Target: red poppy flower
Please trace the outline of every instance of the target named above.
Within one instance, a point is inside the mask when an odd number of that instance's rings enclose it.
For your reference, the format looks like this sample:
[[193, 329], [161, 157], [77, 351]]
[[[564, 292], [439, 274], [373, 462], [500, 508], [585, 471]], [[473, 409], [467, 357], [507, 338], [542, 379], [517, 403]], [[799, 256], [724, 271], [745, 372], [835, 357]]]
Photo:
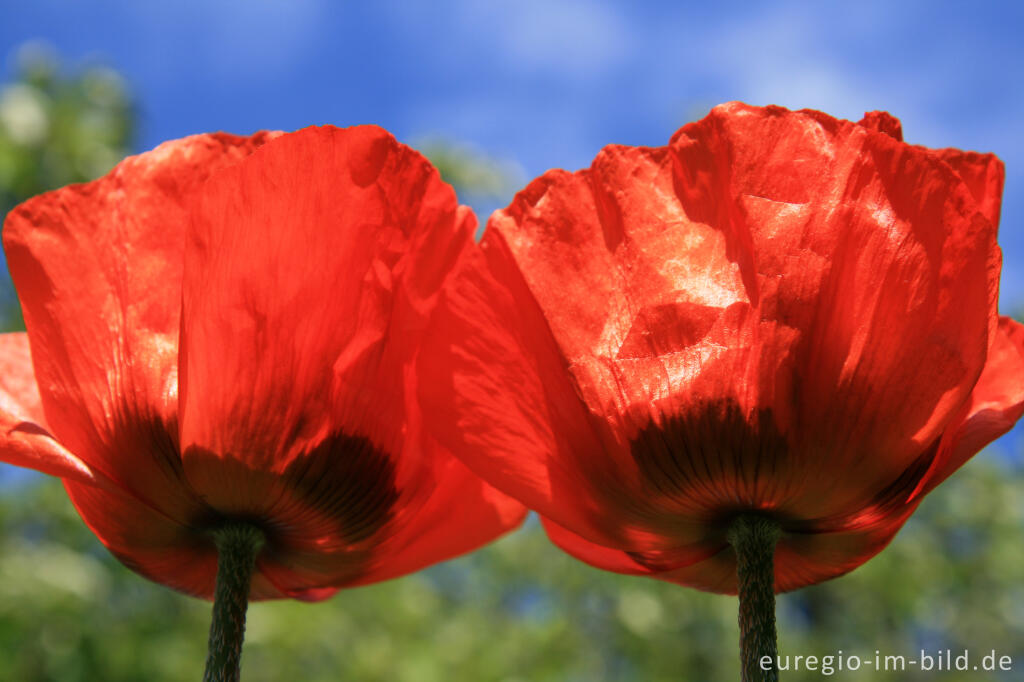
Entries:
[[218, 560], [210, 531], [233, 519], [258, 527], [265, 537], [251, 587], [251, 597], [321, 599], [341, 587], [392, 578], [475, 548], [521, 522], [523, 509], [476, 478], [426, 432], [413, 388], [419, 343], [451, 264], [472, 242], [475, 219], [425, 159], [376, 127], [325, 128], [284, 135], [202, 135], [174, 141], [123, 162], [101, 180], [52, 192], [25, 202], [8, 216], [3, 235], [8, 262], [23, 308], [35, 371], [33, 380], [25, 334], [0, 336], [0, 458], [62, 477], [76, 508], [101, 541], [125, 564], [149, 578], [190, 594], [212, 597]]
[[702, 121], [685, 126], [663, 148], [606, 147], [586, 171], [551, 171], [537, 179], [489, 221], [480, 252], [467, 253], [429, 337], [436, 363], [424, 366], [420, 388], [431, 415], [457, 414], [441, 439], [476, 472], [540, 513], [551, 539], [569, 553], [601, 569], [660, 578], [713, 591], [736, 593], [736, 563], [726, 535], [735, 518], [752, 514], [772, 519], [783, 530], [775, 552], [775, 589], [788, 590], [846, 573], [883, 549], [926, 493], [990, 441], [1005, 432], [1024, 412], [1024, 327], [996, 313], [1001, 255], [995, 239], [1004, 169], [995, 156], [904, 145], [897, 119], [875, 112], [857, 124], [820, 113], [736, 104], [718, 106]]

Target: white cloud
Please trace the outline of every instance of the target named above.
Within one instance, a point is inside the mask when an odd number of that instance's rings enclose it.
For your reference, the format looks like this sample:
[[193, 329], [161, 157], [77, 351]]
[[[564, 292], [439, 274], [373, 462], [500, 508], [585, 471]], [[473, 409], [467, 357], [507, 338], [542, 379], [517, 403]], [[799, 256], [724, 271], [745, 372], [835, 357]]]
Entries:
[[286, 74], [303, 58], [321, 28], [329, 8], [328, 0], [291, 0], [284, 2], [269, 0], [180, 0], [175, 2], [140, 2], [129, 5], [135, 17], [140, 39], [151, 48], [144, 53], [156, 58], [166, 58], [181, 51], [181, 45], [175, 43], [185, 37], [192, 43], [186, 48], [204, 59], [207, 68], [226, 77], [266, 77]]
[[[546, 2], [542, 0], [493, 3], [466, 2], [464, 18], [471, 25], [480, 18], [504, 29], [494, 34], [494, 46], [504, 51], [506, 60], [525, 68], [559, 71], [577, 76], [594, 76], [617, 63], [629, 52], [631, 39], [623, 18], [607, 5], [581, 0], [563, 0], [559, 2]], [[489, 17], [473, 17], [476, 12], [490, 13]]]
[[613, 5], [592, 0], [440, 0], [431, 3], [413, 4], [394, 14], [394, 19], [404, 24], [407, 30], [422, 34], [427, 31], [445, 37], [438, 49], [447, 52], [450, 58], [463, 59], [468, 55], [497, 67], [501, 72], [531, 76], [540, 73], [588, 81], [599, 77], [626, 60], [633, 47], [633, 34], [625, 16]]

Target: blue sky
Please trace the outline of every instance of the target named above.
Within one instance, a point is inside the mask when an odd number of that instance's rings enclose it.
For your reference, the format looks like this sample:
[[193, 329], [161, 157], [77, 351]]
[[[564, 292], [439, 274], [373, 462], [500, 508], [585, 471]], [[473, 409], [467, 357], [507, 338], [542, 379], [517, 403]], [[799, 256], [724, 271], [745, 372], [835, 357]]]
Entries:
[[137, 98], [141, 114], [140, 150], [183, 135], [212, 130], [246, 133], [261, 128], [292, 130], [312, 124], [377, 123], [409, 143], [439, 134], [519, 164], [524, 181], [552, 167], [581, 168], [607, 143], [661, 145], [681, 124], [703, 115], [712, 104], [732, 100], [818, 109], [856, 121], [865, 110], [885, 109], [902, 118], [908, 142], [997, 152], [1008, 168], [1000, 242], [1004, 249], [1002, 309], [1024, 311], [1024, 89], [1019, 85], [1024, 68], [1024, 4], [1009, 2], [778, 2], [757, 7], [743, 2], [594, 2], [586, 0], [448, 0], [356, 3], [339, 0], [89, 0], [0, 0], [0, 51], [9, 74], [17, 46], [28, 40], [46, 40], [68, 61], [101, 60], [124, 74]]
[[723, 100], [815, 108], [857, 120], [865, 110], [885, 109], [902, 118], [908, 142], [997, 152], [1007, 164], [1008, 174], [1001, 240], [1006, 257], [1003, 280], [1003, 307], [1024, 307], [1024, 137], [1019, 122], [1024, 116], [1022, 31], [1024, 11], [1019, 3], [865, 2], [779, 2], [754, 9], [754, 3], [600, 2], [585, 0], [449, 0], [358, 3], [339, 0], [89, 0], [0, 0], [0, 51], [10, 68], [16, 47], [28, 39], [45, 39], [67, 60], [101, 59], [125, 74], [138, 99], [142, 116], [140, 150], [186, 134], [220, 129], [243, 134], [260, 128], [295, 129], [311, 124], [379, 123], [410, 143], [435, 134], [459, 140], [520, 165], [524, 180], [552, 167], [581, 168], [607, 143], [661, 145], [681, 125]]

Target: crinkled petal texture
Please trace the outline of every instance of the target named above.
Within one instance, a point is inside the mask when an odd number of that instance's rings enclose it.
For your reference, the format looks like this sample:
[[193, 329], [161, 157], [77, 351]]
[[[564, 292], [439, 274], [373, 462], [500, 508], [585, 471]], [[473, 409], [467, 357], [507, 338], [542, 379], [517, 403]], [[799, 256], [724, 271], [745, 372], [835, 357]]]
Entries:
[[194, 595], [212, 596], [217, 559], [209, 530], [231, 519], [259, 524], [268, 538], [257, 562], [251, 597], [321, 599], [340, 587], [393, 577], [477, 547], [521, 521], [523, 508], [480, 481], [423, 430], [414, 388], [418, 343], [451, 265], [470, 241], [475, 221], [425, 159], [374, 126], [350, 129], [312, 128], [288, 135], [200, 136], [172, 142], [124, 162], [103, 180], [37, 197], [13, 212], [4, 229], [5, 247], [24, 310], [43, 404], [53, 434], [103, 485], [64, 479], [71, 497], [94, 533], [127, 565], [153, 579]]
[[584, 561], [616, 572], [647, 574], [714, 591], [735, 591], [735, 562], [724, 535], [736, 513], [755, 511], [778, 518], [785, 532], [777, 551], [777, 588], [786, 591], [847, 572], [883, 548], [919, 502], [919, 496], [1015, 422], [1024, 407], [1021, 327], [995, 314], [1001, 256], [995, 239], [1003, 167], [992, 155], [930, 150], [901, 143], [899, 121], [878, 113], [857, 124], [814, 112], [733, 104], [718, 106], [703, 121], [685, 126], [662, 148], [607, 147], [581, 172], [551, 171], [533, 182], [489, 221], [480, 251], [467, 254], [447, 294], [428, 346], [437, 366], [456, 369], [449, 379], [428, 369], [420, 388], [449, 446], [477, 473], [540, 512], [554, 542]]

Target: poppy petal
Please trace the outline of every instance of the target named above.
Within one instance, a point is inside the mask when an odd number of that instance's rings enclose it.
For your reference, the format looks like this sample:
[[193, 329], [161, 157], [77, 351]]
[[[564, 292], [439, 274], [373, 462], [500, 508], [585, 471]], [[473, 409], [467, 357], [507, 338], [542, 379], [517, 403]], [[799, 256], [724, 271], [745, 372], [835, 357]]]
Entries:
[[983, 372], [957, 420], [950, 425], [943, 439], [942, 447], [933, 467], [917, 492], [926, 493], [948, 477], [992, 441], [1006, 433], [1024, 414], [1024, 382], [1020, 381], [1024, 373], [1024, 325], [1002, 315], [999, 319], [998, 330]]
[[0, 333], [0, 460], [19, 466], [35, 469], [47, 474], [90, 484], [99, 484], [98, 475], [88, 465], [57, 442], [47, 430], [33, 369], [27, 335], [23, 333]]
[[180, 383], [184, 471], [190, 486], [219, 514], [252, 518], [274, 533], [257, 565], [283, 592], [317, 598], [320, 589], [364, 579], [382, 547], [429, 501], [435, 457], [420, 442], [421, 422], [412, 369], [424, 331], [452, 265], [472, 239], [476, 221], [426, 159], [378, 127], [313, 127], [277, 138], [239, 164], [212, 177], [194, 203], [185, 260]]
[[177, 384], [177, 357], [186, 200], [214, 169], [235, 162], [271, 136], [263, 133], [247, 139], [223, 134], [201, 135], [165, 143], [152, 151], [125, 159], [103, 178], [87, 184], [69, 186], [28, 200], [9, 213], [2, 233], [7, 260], [21, 303], [34, 354], [36, 375], [48, 421], [57, 439], [96, 471], [102, 471], [139, 496], [170, 509], [179, 503], [176, 454], [167, 459], [164, 447], [152, 448], [132, 437], [134, 449], [124, 450], [123, 430], [145, 431], [147, 424], [159, 422], [176, 440]]
[[[64, 485], [74, 505], [85, 522], [112, 554], [132, 570], [150, 579], [190, 595], [210, 599], [214, 594], [217, 559], [216, 549], [212, 537], [196, 528], [172, 518], [123, 491], [112, 488], [102, 489], [65, 478]], [[288, 596], [258, 571], [254, 576], [250, 592], [250, 599], [270, 599]]]
[[[755, 476], [756, 456], [734, 473], [760, 481], [754, 507], [772, 507], [801, 518], [825, 517], [868, 505], [879, 488], [902, 476], [960, 407], [983, 366], [1000, 257], [993, 234], [968, 187], [949, 165], [928, 151], [817, 112], [790, 112], [777, 107], [757, 108], [736, 103], [716, 107], [705, 120], [681, 128], [666, 149], [606, 147], [585, 172], [550, 172], [520, 193], [508, 208], [493, 215], [487, 228], [501, 236], [547, 322], [581, 399], [613, 429], [616, 443], [625, 443], [663, 416], [692, 413], [725, 399], [749, 417], [767, 410], [787, 446], [771, 473]], [[722, 469], [721, 481], [703, 481], [727, 498], [734, 493], [732, 468], [711, 450], [706, 470]], [[603, 466], [618, 467], [617, 480], [632, 481], [622, 448], [604, 448]], [[562, 515], [546, 514], [559, 523], [598, 541]]]
[[630, 575], [650, 575], [656, 572], [650, 567], [639, 563], [626, 551], [603, 546], [592, 542], [572, 532], [547, 518], [542, 516], [541, 521], [547, 535], [553, 544], [577, 559], [597, 568], [614, 572]]
[[933, 152], [940, 158], [951, 166], [959, 175], [970, 190], [980, 210], [993, 226], [999, 225], [1005, 174], [1004, 164], [993, 154], [951, 149], [943, 149]]
[[592, 483], [568, 464], [605, 450], [572, 383], [546, 322], [509, 255], [501, 235], [489, 231], [480, 245], [468, 248], [450, 280], [425, 337], [418, 366], [420, 395], [426, 423], [442, 444], [488, 482], [545, 515], [577, 528], [584, 527], [597, 539], [604, 537], [603, 526], [591, 524], [599, 505]]
[[[775, 592], [786, 592], [822, 582], [846, 574], [885, 549], [917, 504], [906, 509], [899, 517], [887, 519], [885, 523], [875, 527], [846, 532], [818, 533], [783, 532], [775, 548]], [[735, 595], [737, 591], [737, 573], [735, 553], [727, 543], [720, 543], [717, 551], [706, 559], [692, 564], [653, 573], [651, 577], [711, 592]]]
[[[746, 265], [760, 315], [798, 332], [790, 353], [789, 380], [773, 384], [784, 391], [768, 398], [783, 431], [794, 436], [793, 453], [808, 487], [792, 491], [794, 510], [811, 517], [859, 507], [880, 487], [900, 476], [960, 408], [983, 365], [1000, 259], [994, 231], [983, 218], [969, 188], [933, 153], [822, 114], [731, 104], [716, 108], [706, 120], [686, 126], [672, 138], [680, 167], [679, 194], [689, 215], [737, 236], [736, 261]], [[884, 451], [885, 457], [865, 456]]]
[[716, 107], [705, 120], [683, 127], [664, 148], [606, 147], [583, 172], [551, 171], [532, 183], [489, 220], [481, 249], [452, 282], [431, 341], [455, 375], [447, 384], [440, 372], [420, 385], [445, 444], [477, 473], [540, 512], [559, 544], [590, 563], [637, 573], [637, 564], [669, 580], [673, 576], [713, 589], [732, 589], [734, 570], [722, 553], [729, 521], [738, 513], [763, 513], [778, 519], [789, 539], [780, 545], [780, 584], [790, 588], [845, 572], [884, 547], [916, 504], [910, 493], [921, 483], [983, 368], [993, 336], [1000, 256], [986, 198], [996, 191], [997, 161], [969, 172], [937, 152], [902, 144], [899, 120], [879, 112], [856, 124], [818, 113], [732, 104]]
[[874, 111], [870, 112], [866, 112], [864, 116], [857, 124], [871, 130], [886, 134], [898, 141], [903, 141], [903, 136], [902, 125], [899, 119], [884, 111]]
[[522, 504], [491, 487], [473, 473], [458, 460], [450, 456], [437, 456], [438, 469], [435, 473], [436, 486], [432, 494], [416, 515], [408, 520], [399, 533], [376, 557], [376, 569], [360, 582], [374, 582], [404, 575], [434, 564], [475, 550], [499, 536], [518, 527], [526, 517], [527, 511]]
[[344, 546], [296, 548], [272, 563], [267, 560], [260, 565], [262, 573], [290, 597], [315, 601], [330, 595], [322, 585], [328, 577], [347, 576], [343, 586], [348, 587], [382, 581], [401, 576], [474, 550], [520, 525], [527, 510], [519, 503], [487, 485], [451, 456], [436, 458], [440, 465], [434, 475], [436, 485], [428, 500], [413, 514], [405, 517], [400, 528], [370, 553], [354, 554]]
[[32, 357], [27, 334], [23, 332], [0, 333], [0, 405], [4, 411], [21, 421], [32, 423], [43, 429], [47, 428], [32, 364]]
[[[659, 552], [631, 552], [598, 545], [542, 517], [545, 532], [554, 544], [572, 556], [596, 568], [629, 575], [641, 575], [717, 593], [737, 594], [735, 554], [726, 542], [720, 538], [710, 542]], [[784, 532], [780, 538], [775, 550], [776, 591], [785, 592], [836, 577], [852, 570], [883, 549], [891, 540], [915, 507], [915, 503], [895, 519], [887, 518], [884, 523], [852, 531], [820, 533]]]

